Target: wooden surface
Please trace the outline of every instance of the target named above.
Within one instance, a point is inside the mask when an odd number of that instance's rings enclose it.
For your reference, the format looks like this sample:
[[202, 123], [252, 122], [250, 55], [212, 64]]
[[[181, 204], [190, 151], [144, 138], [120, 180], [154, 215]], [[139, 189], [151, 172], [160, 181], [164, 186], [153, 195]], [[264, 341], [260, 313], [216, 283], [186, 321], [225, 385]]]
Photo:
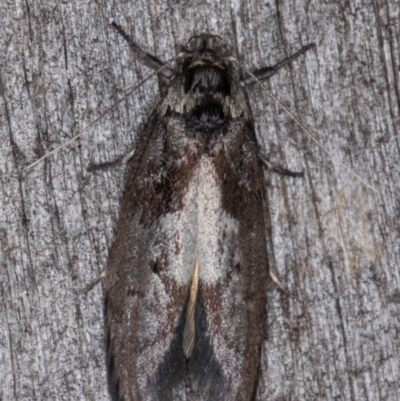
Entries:
[[85, 299], [80, 291], [103, 271], [113, 234], [123, 182], [122, 168], [88, 175], [86, 168], [89, 164], [114, 159], [130, 149], [160, 96], [157, 77], [149, 81], [91, 128], [79, 140], [43, 162], [21, 179], [19, 170], [80, 131], [151, 72], [133, 59], [126, 45], [107, 24], [113, 19], [124, 25], [141, 46], [164, 60], [174, 57], [192, 34], [211, 31], [225, 38], [235, 56], [252, 69], [276, 63], [311, 41], [318, 47], [271, 79], [266, 86], [303, 121], [332, 153], [379, 191], [376, 195], [321, 151], [258, 86], [249, 89], [260, 146], [271, 162], [290, 169], [305, 171], [305, 179], [294, 179], [265, 171], [272, 234], [269, 243], [271, 269], [295, 296], [289, 299], [271, 282], [269, 286], [268, 317], [258, 400], [400, 400], [400, 216], [399, 190], [400, 88], [399, 1], [370, 0], [345, 2], [267, 1], [220, 2], [104, 1], [32, 2], [28, 1], [1, 5], [0, 36], [0, 133], [0, 264], [0, 372], [0, 400], [108, 400], [103, 343], [102, 286], [97, 286]]

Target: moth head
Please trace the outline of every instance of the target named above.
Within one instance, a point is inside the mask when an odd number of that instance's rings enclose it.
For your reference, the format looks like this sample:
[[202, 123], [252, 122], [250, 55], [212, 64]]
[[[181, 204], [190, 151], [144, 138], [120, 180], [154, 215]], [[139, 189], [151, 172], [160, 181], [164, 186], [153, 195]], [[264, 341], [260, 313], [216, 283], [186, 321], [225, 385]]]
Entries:
[[229, 56], [223, 49], [224, 40], [220, 36], [209, 34], [201, 34], [199, 35], [195, 35], [190, 38], [188, 42], [188, 48], [183, 48], [183, 56], [184, 60], [183, 65], [183, 70], [198, 67], [216, 67], [222, 69], [227, 69], [227, 62], [230, 61]]
[[194, 44], [193, 48], [199, 50], [202, 49], [214, 49], [216, 48], [216, 44], [219, 42], [223, 43], [223, 39], [218, 35], [206, 34], [202, 34], [198, 35], [194, 35], [189, 39], [188, 44], [189, 46], [192, 42]]

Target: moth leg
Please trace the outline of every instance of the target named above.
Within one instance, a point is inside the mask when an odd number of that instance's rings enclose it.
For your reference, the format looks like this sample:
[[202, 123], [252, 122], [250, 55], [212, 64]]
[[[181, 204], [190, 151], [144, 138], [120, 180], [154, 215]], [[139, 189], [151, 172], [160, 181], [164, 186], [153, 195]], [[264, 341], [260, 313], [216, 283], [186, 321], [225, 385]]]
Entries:
[[121, 165], [126, 165], [133, 156], [135, 152], [135, 148], [125, 155], [114, 160], [110, 162], [106, 162], [97, 164], [93, 164], [91, 165], [87, 168], [87, 172], [92, 172], [100, 170], [104, 170], [115, 167]]
[[[164, 64], [163, 62], [154, 56], [142, 50], [132, 39], [124, 30], [120, 25], [113, 21], [111, 24], [115, 29], [125, 40], [128, 44], [132, 52], [140, 59], [149, 67], [155, 70], [160, 69]], [[171, 78], [174, 74], [172, 70], [166, 67], [159, 73], [166, 78]]]
[[260, 158], [264, 165], [272, 171], [283, 175], [294, 177], [302, 177], [304, 176], [304, 172], [294, 172], [289, 170], [273, 164], [266, 160], [264, 157], [260, 156]]
[[82, 291], [83, 294], [85, 295], [93, 289], [100, 281], [106, 277], [106, 270], [103, 270], [101, 274], [94, 280], [85, 287]]
[[[273, 66], [266, 67], [253, 71], [253, 75], [254, 74], [258, 80], [264, 80], [268, 79], [275, 74], [278, 70], [287, 65], [301, 56], [310, 49], [314, 49], [316, 47], [315, 43], [311, 43], [305, 46], [304, 46], [298, 51], [282, 61], [277, 64]], [[241, 81], [246, 85], [250, 85], [256, 82], [255, 78], [250, 76]]]

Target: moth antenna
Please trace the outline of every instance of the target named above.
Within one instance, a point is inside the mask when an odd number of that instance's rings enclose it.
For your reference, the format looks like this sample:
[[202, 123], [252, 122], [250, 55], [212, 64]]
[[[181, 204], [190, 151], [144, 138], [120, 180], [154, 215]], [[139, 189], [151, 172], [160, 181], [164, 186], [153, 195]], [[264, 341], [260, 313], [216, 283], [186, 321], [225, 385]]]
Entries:
[[180, 53], [179, 55], [169, 60], [161, 67], [152, 73], [148, 76], [139, 84], [130, 89], [127, 94], [126, 94], [113, 105], [105, 110], [100, 116], [95, 119], [87, 126], [71, 139], [60, 145], [28, 166], [21, 170], [25, 172], [30, 170], [38, 164], [52, 155], [79, 138], [80, 136], [95, 124], [101, 119], [129, 96], [137, 89], [154, 76], [161, 72], [165, 68], [170, 64], [182, 56]]
[[355, 171], [350, 168], [339, 159], [330, 152], [310, 131], [281, 101], [270, 91], [267, 88], [253, 73], [246, 68], [243, 64], [232, 57], [230, 61], [236, 62], [242, 70], [243, 70], [247, 73], [264, 89], [268, 96], [272, 98], [292, 119], [319, 147], [335, 161], [343, 167], [349, 172], [353, 175], [361, 182], [375, 193], [380, 194], [376, 189], [369, 184], [359, 175]]

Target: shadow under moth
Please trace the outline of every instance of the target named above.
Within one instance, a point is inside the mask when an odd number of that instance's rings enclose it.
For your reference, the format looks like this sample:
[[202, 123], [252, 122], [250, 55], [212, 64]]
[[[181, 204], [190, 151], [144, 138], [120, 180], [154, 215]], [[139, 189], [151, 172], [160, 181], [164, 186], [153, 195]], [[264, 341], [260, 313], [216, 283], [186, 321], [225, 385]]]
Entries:
[[[179, 73], [164, 67], [162, 62], [141, 50], [116, 23], [112, 24], [128, 42], [132, 50], [148, 64], [169, 80], [165, 95], [154, 110], [137, 142], [134, 153], [127, 162], [126, 181], [116, 233], [105, 272], [105, 330], [109, 385], [113, 400], [126, 401], [186, 400], [223, 401], [255, 400], [260, 368], [260, 357], [266, 317], [268, 270], [264, 168], [256, 139], [252, 114], [244, 86], [266, 78], [313, 46], [309, 45], [277, 65], [256, 71], [241, 81], [235, 78], [233, 57], [219, 47], [219, 36], [202, 35], [191, 38], [191, 49], [182, 49]], [[283, 169], [278, 169], [285, 174], [296, 175]]]

